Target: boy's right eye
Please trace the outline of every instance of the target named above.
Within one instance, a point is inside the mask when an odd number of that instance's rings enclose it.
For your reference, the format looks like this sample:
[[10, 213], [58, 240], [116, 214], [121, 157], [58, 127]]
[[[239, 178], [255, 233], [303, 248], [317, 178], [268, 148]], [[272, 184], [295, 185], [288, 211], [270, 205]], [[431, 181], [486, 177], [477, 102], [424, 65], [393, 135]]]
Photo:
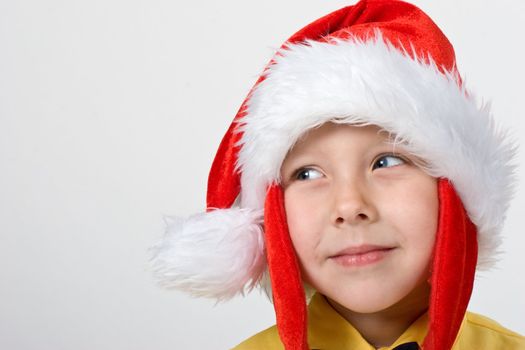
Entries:
[[316, 179], [321, 178], [322, 176], [321, 172], [315, 169], [311, 168], [303, 168], [298, 170], [295, 174], [293, 178], [296, 180], [300, 180], [300, 181]]

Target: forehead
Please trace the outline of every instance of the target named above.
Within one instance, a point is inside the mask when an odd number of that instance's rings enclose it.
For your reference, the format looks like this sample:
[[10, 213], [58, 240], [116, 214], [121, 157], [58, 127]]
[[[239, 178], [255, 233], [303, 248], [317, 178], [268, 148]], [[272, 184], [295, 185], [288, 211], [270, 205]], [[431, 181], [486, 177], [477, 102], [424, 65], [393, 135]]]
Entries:
[[337, 143], [333, 146], [354, 146], [356, 149], [361, 148], [365, 148], [376, 145], [382, 145], [387, 144], [391, 145], [396, 143], [395, 136], [391, 133], [376, 125], [358, 125], [344, 124], [329, 122], [309, 130], [300, 136], [295, 144], [288, 150], [287, 158], [294, 154], [315, 150], [322, 146], [329, 145], [332, 143]]

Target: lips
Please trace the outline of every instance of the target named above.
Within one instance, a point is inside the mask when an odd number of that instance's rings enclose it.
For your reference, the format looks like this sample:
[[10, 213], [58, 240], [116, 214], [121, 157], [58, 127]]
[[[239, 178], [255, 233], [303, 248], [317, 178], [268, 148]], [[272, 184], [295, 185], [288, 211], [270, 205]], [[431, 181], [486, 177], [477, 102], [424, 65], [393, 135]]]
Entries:
[[358, 246], [350, 247], [344, 249], [329, 257], [330, 260], [332, 260], [338, 264], [346, 267], [361, 266], [372, 264], [380, 261], [387, 257], [395, 247], [375, 245], [362, 245]]

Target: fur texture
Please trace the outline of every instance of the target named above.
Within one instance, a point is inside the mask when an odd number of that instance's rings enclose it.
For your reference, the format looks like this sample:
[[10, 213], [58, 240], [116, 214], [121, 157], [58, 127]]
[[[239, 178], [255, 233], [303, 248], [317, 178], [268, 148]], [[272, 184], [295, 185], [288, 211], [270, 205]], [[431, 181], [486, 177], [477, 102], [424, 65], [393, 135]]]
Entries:
[[236, 209], [219, 209], [204, 213], [196, 214], [186, 219], [175, 217], [166, 217], [166, 232], [164, 237], [157, 245], [152, 248], [153, 253], [152, 264], [155, 274], [160, 284], [167, 288], [185, 291], [194, 296], [213, 298], [219, 300], [226, 300], [250, 290], [255, 286], [260, 279], [266, 265], [262, 227], [262, 212], [254, 210], [234, 208]]
[[478, 228], [479, 254], [478, 269], [485, 269], [493, 264], [500, 241], [500, 233], [513, 191], [515, 165], [511, 164], [516, 148], [506, 132], [496, 127], [488, 106], [480, 106], [471, 93], [464, 89], [454, 73], [443, 72], [428, 58], [411, 59], [407, 52], [401, 52], [385, 41], [378, 32], [376, 38], [365, 41], [336, 39], [330, 43], [310, 41], [300, 44], [290, 44], [280, 51], [265, 72], [265, 79], [255, 88], [249, 101], [246, 115], [240, 122], [239, 130], [243, 132], [240, 142], [241, 148], [237, 165], [241, 172], [241, 208], [263, 208], [268, 184], [280, 180], [280, 167], [288, 151], [305, 131], [329, 121], [353, 124], [375, 124], [392, 133], [414, 155], [429, 162], [425, 169], [431, 176], [448, 178], [457, 190], [471, 219]]

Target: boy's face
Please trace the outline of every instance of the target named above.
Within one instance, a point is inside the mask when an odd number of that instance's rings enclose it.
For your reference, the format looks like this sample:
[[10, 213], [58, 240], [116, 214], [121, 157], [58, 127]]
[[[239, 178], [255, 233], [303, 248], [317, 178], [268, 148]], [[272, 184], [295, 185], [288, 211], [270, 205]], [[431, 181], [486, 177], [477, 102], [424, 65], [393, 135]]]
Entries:
[[437, 180], [424, 172], [413, 163], [414, 157], [406, 153], [401, 145], [394, 146], [389, 143], [388, 135], [375, 126], [362, 127], [328, 123], [304, 136], [288, 154], [281, 168], [281, 175], [285, 198], [285, 207], [290, 235], [300, 263], [304, 280], [317, 290], [348, 310], [363, 313], [370, 313], [383, 310], [410, 297], [417, 290], [427, 290], [426, 286], [437, 227], [438, 205]]

